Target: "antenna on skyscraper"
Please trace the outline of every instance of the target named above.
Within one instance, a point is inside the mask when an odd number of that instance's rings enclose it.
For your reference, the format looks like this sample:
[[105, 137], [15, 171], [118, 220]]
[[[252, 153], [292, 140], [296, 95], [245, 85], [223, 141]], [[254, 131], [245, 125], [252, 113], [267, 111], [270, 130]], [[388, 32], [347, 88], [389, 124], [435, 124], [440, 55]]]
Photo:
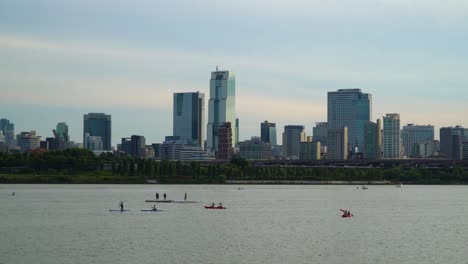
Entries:
[[216, 71], [218, 71], [218, 65], [216, 65]]

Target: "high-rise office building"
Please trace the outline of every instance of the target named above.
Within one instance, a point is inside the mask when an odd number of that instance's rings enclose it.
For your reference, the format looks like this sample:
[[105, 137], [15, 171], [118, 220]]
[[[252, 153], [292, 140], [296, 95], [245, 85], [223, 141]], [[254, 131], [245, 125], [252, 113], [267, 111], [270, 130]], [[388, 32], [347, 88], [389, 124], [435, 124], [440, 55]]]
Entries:
[[232, 145], [235, 146], [238, 138], [237, 134], [238, 126], [236, 120], [235, 95], [235, 74], [231, 71], [219, 71], [217, 70], [211, 73], [210, 88], [210, 93], [207, 130], [207, 149], [212, 152], [217, 151], [218, 143], [218, 130], [221, 125], [228, 122], [236, 125], [235, 129], [232, 129]]
[[328, 123], [326, 122], [317, 122], [315, 127], [313, 127], [313, 141], [318, 142], [320, 142], [322, 147], [327, 146], [328, 127]]
[[233, 151], [232, 138], [232, 127], [230, 122], [225, 122], [227, 123], [224, 123], [218, 127], [218, 145], [216, 153], [216, 159], [223, 160], [230, 160], [232, 156]]
[[440, 128], [440, 151], [442, 155], [449, 159], [458, 160], [460, 155], [458, 154], [460, 153], [459, 149], [460, 147], [459, 142], [468, 141], [468, 135], [467, 130], [460, 126], [454, 127], [446, 127]]
[[133, 135], [131, 136], [130, 147], [130, 152], [129, 154], [134, 157], [144, 157], [145, 149], [146, 145], [145, 136]]
[[405, 156], [410, 157], [415, 157], [419, 156], [419, 144], [425, 142], [430, 141], [434, 141], [434, 126], [430, 125], [419, 125], [409, 124], [403, 127], [401, 134], [403, 146], [403, 152]]
[[387, 114], [383, 119], [383, 159], [400, 159], [402, 156], [401, 146], [400, 123], [400, 114]]
[[378, 118], [377, 122], [368, 122], [365, 127], [364, 140], [364, 145], [363, 158], [369, 160], [376, 160], [381, 159], [382, 147], [382, 127], [381, 122]]
[[277, 144], [276, 124], [275, 123], [271, 123], [267, 121], [265, 121], [261, 124], [260, 129], [261, 127], [261, 141], [266, 143], [270, 143], [272, 147], [276, 146]]
[[329, 128], [327, 132], [328, 145], [327, 152], [327, 158], [330, 160], [348, 160], [348, 128], [346, 127], [333, 129]]
[[5, 138], [4, 141], [7, 146], [11, 147], [16, 146], [14, 127], [14, 124], [12, 123], [7, 119], [0, 119], [0, 131], [2, 131]]
[[69, 139], [68, 126], [65, 122], [59, 122], [56, 127], [56, 133], [58, 138], [66, 140], [68, 143]]
[[39, 149], [40, 147], [41, 137], [36, 135], [36, 131], [33, 131], [29, 132], [21, 132], [21, 133], [17, 135], [17, 143], [20, 148], [21, 151], [24, 152], [31, 150]]
[[[84, 115], [84, 119], [83, 142], [86, 143], [86, 134], [89, 134], [90, 137], [100, 137], [102, 142], [102, 150], [111, 150], [111, 115], [107, 115], [103, 113], [90, 113]], [[86, 148], [86, 146], [90, 144], [84, 144]]]
[[341, 129], [347, 126], [348, 132], [348, 142], [353, 150], [356, 146], [360, 152], [362, 152], [364, 145], [364, 127], [372, 119], [372, 98], [371, 94], [362, 93], [360, 89], [341, 89], [337, 91], [328, 93], [328, 129]]
[[298, 125], [289, 125], [284, 127], [283, 138], [283, 154], [284, 158], [294, 160], [299, 159], [300, 147], [300, 142], [306, 142], [306, 135], [304, 126]]
[[184, 143], [204, 147], [204, 93], [193, 92], [191, 93], [174, 93], [173, 98], [173, 135], [179, 137]]

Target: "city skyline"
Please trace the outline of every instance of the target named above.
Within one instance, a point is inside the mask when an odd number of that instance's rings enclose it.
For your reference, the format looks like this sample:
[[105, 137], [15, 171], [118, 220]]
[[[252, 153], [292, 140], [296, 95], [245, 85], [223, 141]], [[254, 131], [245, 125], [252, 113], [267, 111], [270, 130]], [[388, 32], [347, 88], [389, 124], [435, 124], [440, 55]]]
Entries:
[[[163, 4], [152, 1], [114, 5], [108, 1], [98, 3], [84, 2], [64, 4], [49, 0], [39, 0], [23, 5], [10, 1], [0, 3], [0, 55], [3, 59], [0, 65], [1, 114], [16, 124], [16, 131], [36, 130], [41, 136], [49, 136], [56, 123], [63, 121], [69, 123], [71, 140], [80, 142], [80, 115], [90, 112], [104, 112], [113, 115], [113, 145], [129, 134], [145, 135], [149, 142], [159, 142], [171, 133], [172, 92], [199, 92], [210, 94], [206, 74], [217, 66], [236, 72], [236, 113], [241, 121], [240, 140], [247, 140], [254, 135], [259, 136], [258, 125], [264, 119], [276, 123], [281, 134], [284, 125], [305, 124], [307, 134], [311, 134], [313, 123], [326, 121], [326, 93], [333, 90], [357, 87], [373, 95], [373, 118], [380, 118], [387, 113], [396, 112], [401, 113], [401, 123], [432, 124], [437, 132], [440, 127], [468, 124], [461, 113], [468, 112], [466, 88], [468, 81], [465, 75], [467, 51], [464, 45], [468, 19], [465, 15], [468, 6], [463, 3], [428, 1], [412, 1], [410, 5], [399, 1], [354, 1], [325, 3], [317, 1], [302, 1], [286, 4], [273, 1], [240, 1], [235, 4], [206, 1], [196, 3], [175, 1]], [[234, 10], [245, 17], [234, 16], [222, 10]], [[212, 40], [213, 32], [221, 32], [215, 44]], [[182, 6], [189, 9], [194, 12], [180, 12]], [[134, 127], [136, 131], [128, 131], [127, 127]], [[123, 14], [129, 19], [120, 19]]]

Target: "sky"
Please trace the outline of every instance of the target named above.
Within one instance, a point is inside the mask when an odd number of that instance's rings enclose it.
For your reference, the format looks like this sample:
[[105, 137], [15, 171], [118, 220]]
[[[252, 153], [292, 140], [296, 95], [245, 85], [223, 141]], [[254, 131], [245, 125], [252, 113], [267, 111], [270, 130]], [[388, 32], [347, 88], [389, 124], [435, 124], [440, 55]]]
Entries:
[[104, 112], [112, 115], [112, 143], [117, 144], [121, 138], [136, 134], [145, 136], [147, 143], [159, 142], [172, 133], [172, 92], [205, 92], [207, 113], [210, 73], [219, 65], [220, 70], [233, 70], [236, 74], [236, 104], [240, 125], [240, 140], [260, 135], [260, 123], [266, 120], [277, 123], [279, 141], [284, 125], [305, 125], [307, 134], [311, 135], [313, 124], [327, 120], [327, 92], [347, 88], [359, 88], [373, 96], [373, 121], [388, 113], [400, 113], [402, 123], [431, 124], [435, 127], [461, 125], [468, 126], [468, 73], [468, 1], [454, 0], [329, 0], [325, 1], [305, 0], [241, 0], [231, 1], [197, 0], [127, 0], [16, 0], [0, 2], [0, 118], [7, 118], [15, 124], [16, 132], [35, 130], [44, 138], [52, 136], [52, 130], [58, 122], [68, 122], [71, 140], [82, 142], [83, 114], [91, 112]]

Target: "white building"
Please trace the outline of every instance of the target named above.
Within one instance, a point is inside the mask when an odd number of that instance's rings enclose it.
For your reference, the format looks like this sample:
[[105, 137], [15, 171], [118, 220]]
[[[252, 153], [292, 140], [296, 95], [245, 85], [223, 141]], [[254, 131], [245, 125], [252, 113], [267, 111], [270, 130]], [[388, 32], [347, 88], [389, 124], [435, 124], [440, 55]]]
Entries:
[[232, 146], [236, 146], [238, 138], [237, 136], [238, 130], [236, 118], [235, 95], [235, 74], [231, 71], [219, 71], [217, 70], [211, 73], [210, 88], [209, 110], [208, 114], [207, 137], [207, 150], [211, 152], [217, 151], [218, 145], [218, 130], [219, 126], [229, 121], [232, 125], [236, 124], [236, 127], [233, 127], [232, 132]]
[[402, 152], [400, 129], [400, 114], [388, 114], [383, 117], [383, 159], [398, 159], [402, 158]]

